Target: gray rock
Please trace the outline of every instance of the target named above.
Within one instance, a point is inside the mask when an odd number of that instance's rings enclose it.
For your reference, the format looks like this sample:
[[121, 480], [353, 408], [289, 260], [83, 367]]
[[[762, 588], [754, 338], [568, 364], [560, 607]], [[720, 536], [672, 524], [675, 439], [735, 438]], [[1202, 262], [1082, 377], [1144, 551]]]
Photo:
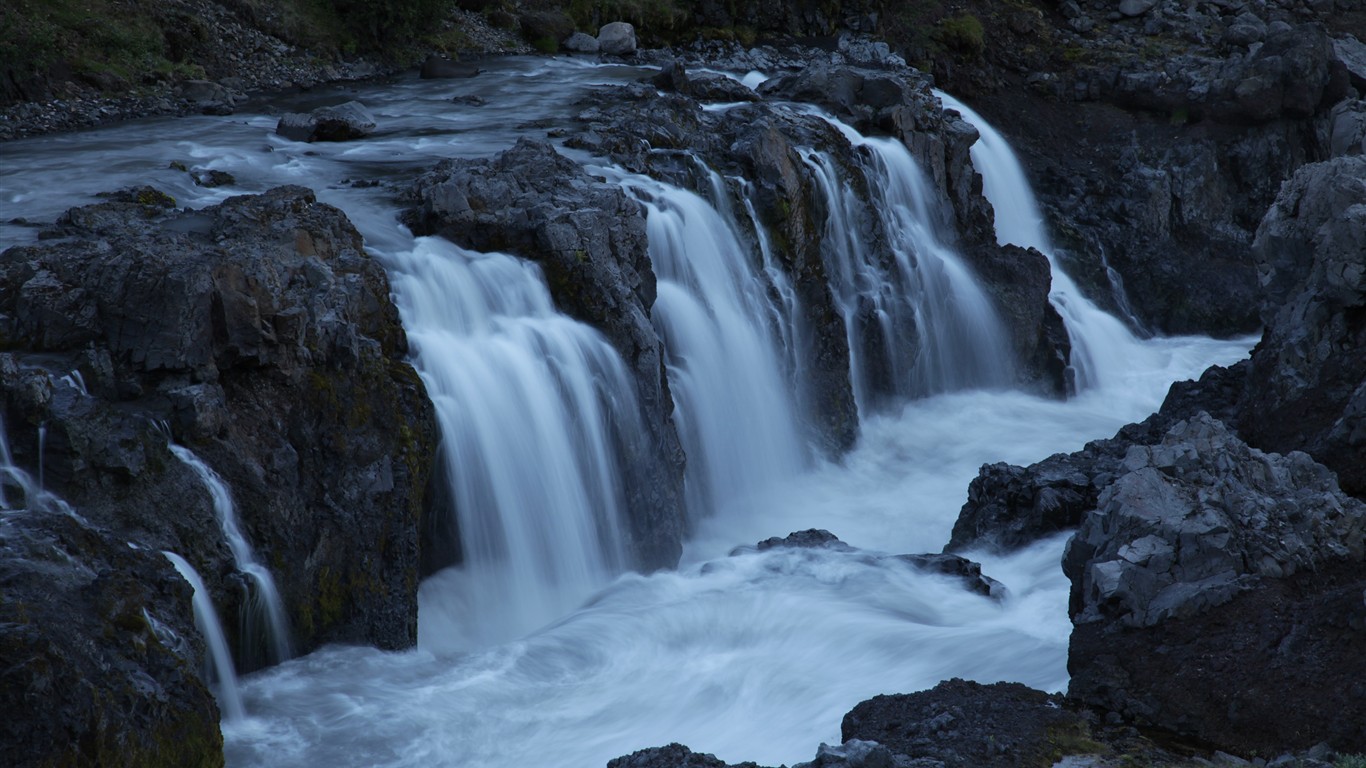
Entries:
[[1366, 94], [1366, 44], [1350, 34], [1340, 38], [1335, 38], [1332, 42], [1333, 48], [1339, 61], [1343, 63], [1349, 75], [1352, 84], [1360, 94]]
[[561, 42], [560, 47], [562, 50], [574, 53], [594, 54], [599, 52], [600, 45], [598, 39], [583, 32], [577, 31]]
[[635, 54], [637, 47], [637, 41], [634, 27], [630, 23], [618, 21], [601, 26], [597, 38], [600, 52], [607, 55], [626, 56]]
[[1237, 16], [1224, 33], [1223, 40], [1225, 44], [1236, 46], [1246, 46], [1263, 40], [1267, 34], [1267, 25], [1257, 16], [1249, 12], [1243, 12]]
[[200, 110], [206, 114], [224, 115], [231, 114], [235, 110], [236, 98], [230, 89], [218, 83], [204, 80], [186, 80], [176, 86], [175, 94], [179, 97], [195, 103]]
[[1330, 114], [1328, 128], [1328, 144], [1331, 158], [1352, 155], [1366, 155], [1366, 101], [1359, 100], [1345, 100], [1336, 105]]
[[1128, 17], [1136, 17], [1147, 13], [1153, 9], [1158, 4], [1158, 0], [1121, 0], [1118, 9], [1119, 13]]
[[289, 113], [283, 116], [277, 125], [276, 133], [291, 140], [307, 142], [326, 141], [334, 142], [355, 140], [369, 135], [377, 129], [375, 116], [361, 103], [353, 101], [339, 105], [319, 108], [307, 114]]

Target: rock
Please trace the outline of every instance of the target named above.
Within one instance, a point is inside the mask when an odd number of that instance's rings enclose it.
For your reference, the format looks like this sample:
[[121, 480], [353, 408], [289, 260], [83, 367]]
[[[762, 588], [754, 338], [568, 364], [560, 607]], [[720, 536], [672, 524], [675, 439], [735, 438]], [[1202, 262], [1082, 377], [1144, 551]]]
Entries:
[[1328, 142], [1330, 158], [1352, 155], [1366, 155], [1366, 100], [1345, 100], [1335, 106], [1329, 117]]
[[200, 169], [190, 173], [194, 183], [198, 186], [212, 188], [237, 184], [234, 176], [227, 172], [216, 169]]
[[875, 741], [895, 755], [918, 760], [936, 760], [945, 768], [1023, 768], [1027, 766], [1048, 765], [1065, 755], [1105, 749], [1090, 739], [1088, 726], [1081, 716], [1062, 707], [1062, 696], [1040, 692], [1016, 683], [981, 684], [954, 678], [920, 693], [877, 696], [854, 707], [844, 718], [841, 728], [842, 739]]
[[1366, 296], [1366, 178], [1366, 157], [1353, 155], [1303, 167], [1287, 182], [1259, 227], [1254, 247], [1265, 298], [1261, 307], [1267, 330], [1252, 356], [1251, 371], [1238, 425], [1248, 442], [1263, 449], [1282, 452], [1303, 450], [1335, 471], [1344, 490], [1358, 496], [1366, 495], [1366, 427], [1366, 317], [1360, 312]]
[[819, 745], [815, 759], [810, 762], [797, 764], [792, 768], [900, 768], [905, 762], [899, 762], [888, 748], [875, 742], [855, 739], [851, 739], [838, 746], [831, 746], [824, 743]]
[[1136, 17], [1147, 13], [1157, 5], [1157, 0], [1121, 0], [1118, 9], [1119, 13], [1128, 17]]
[[1337, 58], [1344, 66], [1349, 76], [1352, 86], [1361, 94], [1366, 95], [1366, 44], [1351, 34], [1343, 37], [1333, 39], [1332, 45]]
[[1013, 245], [997, 246], [991, 243], [984, 243], [965, 252], [977, 276], [988, 290], [1005, 326], [1013, 336], [1011, 346], [1017, 353], [1022, 366], [1021, 375], [1025, 382], [1033, 383], [1049, 394], [1062, 395], [1069, 391], [1068, 368], [1071, 352], [1071, 343], [1063, 320], [1048, 298], [1051, 287], [1051, 268], [1046, 256], [1037, 251]]
[[203, 114], [224, 115], [232, 114], [235, 108], [236, 99], [231, 91], [222, 84], [204, 80], [185, 80], [176, 87], [175, 93], [178, 97], [193, 102]]
[[517, 19], [524, 39], [531, 42], [542, 51], [553, 52], [559, 42], [574, 32], [574, 21], [563, 11], [551, 8], [543, 10], [530, 10], [522, 12]]
[[647, 249], [643, 208], [619, 188], [597, 181], [547, 144], [523, 140], [492, 160], [447, 161], [416, 181], [414, 195], [419, 207], [406, 216], [414, 231], [443, 236], [463, 246], [484, 251], [505, 251], [539, 263], [560, 310], [601, 330], [620, 354], [635, 378], [645, 435], [619, 435], [622, 440], [637, 441], [622, 446], [622, 455], [637, 457], [627, 468], [626, 491], [629, 529], [637, 566], [648, 570], [675, 565], [681, 549], [684, 515], [682, 481], [684, 458], [672, 417], [673, 406], [663, 368], [662, 350], [649, 316], [655, 297], [655, 279]]
[[606, 24], [600, 28], [597, 38], [600, 52], [606, 55], [625, 56], [635, 55], [637, 47], [635, 28], [630, 23], [617, 21]]
[[420, 69], [420, 79], [455, 79], [475, 77], [484, 70], [470, 63], [455, 62], [440, 56], [432, 54], [425, 59]]
[[757, 543], [756, 548], [760, 551], [781, 547], [790, 548], [812, 548], [831, 549], [835, 551], [849, 552], [854, 550], [829, 531], [821, 529], [809, 529], [792, 533], [783, 538], [772, 537]]
[[576, 31], [560, 43], [560, 49], [574, 53], [594, 54], [599, 52], [599, 44], [598, 39], [581, 31]]
[[374, 115], [361, 103], [352, 101], [337, 106], [318, 108], [307, 114], [289, 113], [283, 116], [277, 125], [276, 132], [283, 137], [296, 141], [312, 142], [319, 141], [347, 141], [363, 138], [374, 132], [377, 126]]
[[1225, 31], [1223, 41], [1226, 45], [1239, 46], [1246, 46], [1263, 40], [1267, 35], [1267, 27], [1264, 21], [1254, 14], [1247, 11], [1238, 15]]
[[[39, 424], [46, 424], [45, 473], [48, 485], [90, 520], [147, 549], [176, 551], [199, 569], [224, 615], [237, 616], [243, 588], [202, 480], [168, 452], [166, 429], [224, 478], [235, 497], [240, 526], [274, 575], [293, 625], [295, 648], [305, 652], [325, 642], [368, 643], [397, 650], [415, 642], [420, 522], [431, 504], [426, 494], [435, 448], [435, 421], [424, 388], [406, 359], [407, 345], [385, 273], [365, 252], [360, 236], [341, 212], [299, 187], [281, 187], [262, 195], [234, 197], [201, 211], [177, 211], [171, 199], [150, 188], [132, 189], [62, 215], [49, 240], [0, 253], [0, 331], [8, 350], [0, 356], [0, 403], [16, 463], [36, 467]], [[245, 672], [264, 662], [236, 638], [238, 621], [225, 622]], [[74, 370], [85, 379], [86, 392], [61, 381]]]
[[1222, 423], [1202, 414], [1174, 425], [1158, 444], [1133, 446], [1067, 548], [1063, 568], [1072, 582], [1071, 612], [1075, 627], [1069, 649], [1070, 697], [1142, 725], [1161, 727], [1236, 753], [1306, 747], [1325, 737], [1356, 750], [1366, 736], [1353, 725], [1366, 717], [1366, 700], [1339, 682], [1366, 674], [1359, 626], [1366, 626], [1366, 606], [1360, 602], [1366, 553], [1366, 504], [1341, 494], [1331, 472], [1302, 453], [1266, 454], [1247, 446]]
[[752, 763], [745, 763], [732, 766], [718, 759], [713, 754], [695, 753], [685, 746], [675, 743], [666, 746], [639, 750], [630, 755], [616, 758], [607, 763], [608, 768], [759, 768]]

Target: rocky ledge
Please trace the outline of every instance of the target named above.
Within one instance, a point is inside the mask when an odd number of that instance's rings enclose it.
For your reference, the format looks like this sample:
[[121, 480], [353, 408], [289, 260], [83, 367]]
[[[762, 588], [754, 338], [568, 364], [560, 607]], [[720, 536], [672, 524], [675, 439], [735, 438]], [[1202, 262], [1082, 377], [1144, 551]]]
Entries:
[[[30, 562], [10, 562], [4, 607], [13, 620], [0, 627], [8, 692], [45, 691], [52, 721], [13, 742], [21, 753], [63, 765], [122, 748], [175, 764], [192, 764], [190, 745], [221, 762], [215, 709], [200, 678], [204, 651], [190, 625], [189, 593], [158, 550], [180, 553], [203, 576], [240, 663], [250, 670], [270, 657], [237, 631], [249, 580], [239, 571], [203, 477], [170, 451], [169, 441], [189, 448], [232, 488], [239, 527], [280, 587], [296, 651], [308, 651], [325, 642], [360, 642], [397, 650], [415, 642], [420, 526], [427, 511], [437, 429], [425, 388], [405, 359], [407, 346], [384, 271], [364, 253], [360, 236], [343, 214], [299, 187], [282, 187], [261, 195], [236, 197], [204, 210], [177, 210], [169, 197], [149, 188], [122, 191], [99, 204], [69, 210], [33, 244], [0, 253], [0, 402], [15, 464], [71, 505], [82, 522], [36, 511], [47, 494], [6, 487], [8, 506], [30, 512], [5, 514], [5, 542]], [[95, 666], [91, 684], [110, 696], [71, 698], [62, 678]], [[63, 614], [48, 594], [70, 595], [71, 611]]]

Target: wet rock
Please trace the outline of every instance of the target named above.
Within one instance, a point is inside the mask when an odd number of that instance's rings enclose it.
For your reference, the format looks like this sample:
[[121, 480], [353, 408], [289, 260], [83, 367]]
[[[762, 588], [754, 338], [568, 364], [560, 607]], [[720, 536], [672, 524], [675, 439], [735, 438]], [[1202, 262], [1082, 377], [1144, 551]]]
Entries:
[[481, 68], [472, 64], [454, 61], [434, 54], [428, 56], [423, 62], [420, 69], [420, 79], [458, 79], [475, 77], [482, 72]]
[[682, 64], [675, 60], [666, 63], [652, 81], [662, 90], [676, 92], [703, 102], [746, 102], [759, 101], [761, 97], [756, 92], [739, 82], [729, 77], [714, 73], [688, 73]]
[[568, 52], [590, 54], [598, 53], [600, 48], [598, 40], [594, 37], [583, 32], [576, 31], [560, 43], [560, 48]]
[[1035, 384], [1049, 394], [1062, 395], [1068, 391], [1068, 368], [1071, 352], [1071, 344], [1064, 322], [1048, 299], [1051, 283], [1051, 268], [1047, 258], [1036, 250], [1007, 245], [982, 244], [965, 252], [976, 274], [987, 288], [1012, 338], [1011, 346], [1017, 353], [1022, 364], [1023, 381]]
[[[295, 648], [306, 651], [330, 640], [403, 649], [415, 641], [419, 523], [429, 506], [425, 490], [434, 458], [435, 423], [423, 386], [406, 360], [407, 346], [384, 270], [365, 253], [360, 236], [342, 213], [300, 187], [282, 187], [262, 195], [234, 197], [202, 211], [177, 211], [168, 197], [148, 188], [125, 191], [100, 204], [69, 210], [50, 232], [58, 237], [0, 253], [0, 335], [7, 341], [0, 368], [0, 399], [16, 462], [30, 469], [38, 465], [38, 429], [44, 427], [43, 461], [48, 485], [92, 521], [150, 549], [176, 551], [199, 569], [224, 615], [235, 616], [245, 595], [203, 482], [167, 450], [167, 432], [191, 448], [231, 486], [242, 528], [274, 575], [293, 623]], [[237, 622], [226, 622], [240, 662], [249, 669], [264, 661], [237, 639]]]
[[0, 607], [0, 705], [7, 714], [0, 722], [0, 742], [8, 765], [21, 768], [55, 765], [223, 766], [218, 707], [200, 675], [206, 651], [193, 622], [190, 588], [158, 551], [130, 547], [125, 539], [54, 510], [5, 511], [0, 519], [0, 582], [5, 585]]
[[[910, 694], [880, 695], [861, 703], [845, 715], [841, 728], [842, 738], [875, 741], [895, 755], [919, 761], [936, 761], [946, 768], [1023, 768], [1027, 766], [1050, 765], [1064, 755], [1103, 749], [1089, 738], [1089, 729], [1083, 717], [1064, 708], [1061, 694], [1047, 694], [1016, 683], [981, 684], [956, 678], [941, 683], [930, 690]], [[928, 766], [929, 762], [916, 762], [911, 765]]]
[[685, 746], [675, 743], [666, 746], [639, 750], [630, 755], [616, 758], [608, 762], [608, 768], [760, 768], [753, 763], [746, 762], [732, 766], [718, 759], [713, 754], [695, 753]]
[[[413, 190], [419, 206], [407, 216], [415, 231], [444, 236], [460, 245], [482, 251], [504, 251], [539, 263], [551, 292], [561, 310], [601, 330], [632, 371], [647, 434], [636, 461], [627, 467], [626, 494], [637, 566], [648, 569], [674, 566], [680, 553], [684, 515], [682, 485], [684, 458], [672, 417], [673, 405], [664, 373], [662, 352], [649, 315], [655, 299], [655, 278], [648, 255], [643, 208], [620, 189], [596, 180], [547, 144], [524, 139], [492, 160], [447, 161], [417, 180]], [[624, 455], [636, 455], [637, 447], [623, 445]]]
[[202, 169], [191, 172], [191, 176], [195, 184], [202, 187], [212, 188], [237, 184], [234, 176], [227, 172], [216, 169]]
[[1266, 454], [1247, 446], [1222, 423], [1202, 414], [1173, 426], [1158, 444], [1130, 447], [1116, 475], [1067, 547], [1063, 567], [1072, 582], [1073, 633], [1069, 649], [1070, 697], [1144, 725], [1159, 726], [1237, 753], [1307, 747], [1325, 738], [1357, 750], [1364, 735], [1351, 725], [1366, 717], [1366, 700], [1332, 680], [1357, 679], [1366, 669], [1359, 626], [1366, 626], [1366, 605], [1360, 604], [1366, 555], [1366, 505], [1341, 493], [1331, 472], [1302, 453]]
[[819, 745], [815, 759], [810, 762], [796, 764], [793, 768], [900, 768], [907, 765], [907, 761], [898, 759], [888, 748], [875, 742], [855, 739], [851, 739], [840, 745], [832, 746], [823, 743]]
[[636, 35], [634, 26], [626, 22], [617, 21], [601, 26], [597, 38], [600, 52], [606, 55], [623, 56], [629, 56], [635, 54], [637, 47]]
[[843, 542], [830, 532], [823, 529], [809, 529], [792, 533], [783, 538], [773, 537], [757, 543], [756, 548], [760, 551], [781, 547], [792, 548], [819, 548], [832, 549], [836, 551], [853, 551], [853, 548]]
[[1251, 445], [1280, 452], [1303, 450], [1337, 472], [1344, 491], [1360, 496], [1366, 495], [1366, 357], [1366, 261], [1366, 156], [1349, 156], [1303, 167], [1284, 187], [1259, 227], [1254, 249], [1265, 297], [1262, 310], [1267, 330], [1252, 356], [1252, 367], [1238, 428]]
[[276, 132], [287, 139], [306, 142], [328, 141], [333, 142], [348, 141], [363, 138], [374, 132], [377, 126], [375, 117], [362, 103], [352, 101], [338, 105], [316, 109], [309, 113], [289, 113], [283, 116], [277, 125]]

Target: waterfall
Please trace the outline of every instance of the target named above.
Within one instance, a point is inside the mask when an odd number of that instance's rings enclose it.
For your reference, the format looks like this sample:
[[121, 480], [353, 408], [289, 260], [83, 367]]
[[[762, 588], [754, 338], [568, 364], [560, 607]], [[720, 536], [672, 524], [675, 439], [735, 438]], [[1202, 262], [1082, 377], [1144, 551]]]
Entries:
[[599, 332], [556, 311], [539, 267], [511, 256], [467, 251], [439, 238], [418, 238], [410, 251], [387, 256], [395, 299], [409, 339], [413, 362], [435, 404], [442, 435], [442, 455], [457, 517], [462, 564], [432, 576], [423, 584], [419, 636], [424, 646], [464, 649], [519, 637], [568, 611], [628, 565], [623, 529], [623, 454], [645, 453], [633, 447], [643, 433], [634, 385], [619, 356]]
[[962, 259], [938, 236], [934, 192], [906, 146], [893, 139], [865, 137], [847, 125], [822, 114], [863, 155], [863, 173], [891, 260], [872, 247], [860, 224], [861, 203], [829, 154], [809, 149], [802, 153], [825, 197], [827, 206], [826, 251], [834, 286], [847, 327], [853, 378], [860, 411], [865, 413], [881, 399], [911, 397], [978, 387], [1005, 387], [1014, 382], [1015, 366], [1004, 328], [991, 303]]
[[246, 716], [238, 687], [236, 673], [226, 639], [208, 591], [196, 570], [186, 560], [174, 553], [164, 550], [163, 553], [192, 588], [194, 620], [205, 640], [209, 651], [206, 679], [217, 680], [216, 695], [225, 720], [241, 720]]
[[981, 116], [953, 97], [935, 90], [945, 107], [957, 111], [980, 132], [980, 138], [970, 149], [973, 162], [983, 177], [984, 194], [994, 207], [997, 241], [1002, 244], [1009, 243], [1038, 250], [1048, 258], [1052, 275], [1050, 301], [1064, 319], [1072, 346], [1071, 364], [1075, 371], [1078, 390], [1097, 388], [1113, 382], [1122, 372], [1151, 366], [1150, 354], [1121, 321], [1102, 310], [1083, 295], [1076, 284], [1057, 263], [1038, 204], [1021, 164], [1005, 138]]
[[[198, 476], [211, 497], [213, 506], [238, 571], [247, 575], [251, 583], [248, 600], [243, 607], [242, 618], [243, 629], [241, 647], [243, 658], [252, 666], [283, 662], [292, 657], [289, 624], [282, 600], [270, 571], [257, 561], [249, 541], [241, 531], [236, 519], [235, 506], [228, 487], [218, 474], [189, 449], [173, 443], [168, 443], [169, 450]], [[256, 658], [263, 651], [262, 658]]]
[[[15, 463], [9, 446], [3, 416], [0, 416], [0, 511], [41, 510], [61, 512], [84, 523], [84, 519], [62, 499], [43, 489], [41, 481], [41, 456], [40, 461], [40, 479], [36, 480], [26, 471]], [[40, 428], [39, 449], [41, 455], [44, 429]]]
[[[669, 382], [675, 405], [674, 417], [689, 460], [685, 477], [689, 509], [695, 518], [746, 501], [753, 493], [796, 475], [804, 465], [806, 449], [799, 432], [793, 398], [774, 326], [783, 326], [784, 309], [770, 302], [769, 282], [760, 276], [761, 268], [738, 237], [739, 224], [694, 193], [645, 177], [604, 169], [647, 208], [649, 252], [659, 286], [651, 318], [664, 345]], [[722, 182], [712, 173], [712, 190], [719, 190]]]

